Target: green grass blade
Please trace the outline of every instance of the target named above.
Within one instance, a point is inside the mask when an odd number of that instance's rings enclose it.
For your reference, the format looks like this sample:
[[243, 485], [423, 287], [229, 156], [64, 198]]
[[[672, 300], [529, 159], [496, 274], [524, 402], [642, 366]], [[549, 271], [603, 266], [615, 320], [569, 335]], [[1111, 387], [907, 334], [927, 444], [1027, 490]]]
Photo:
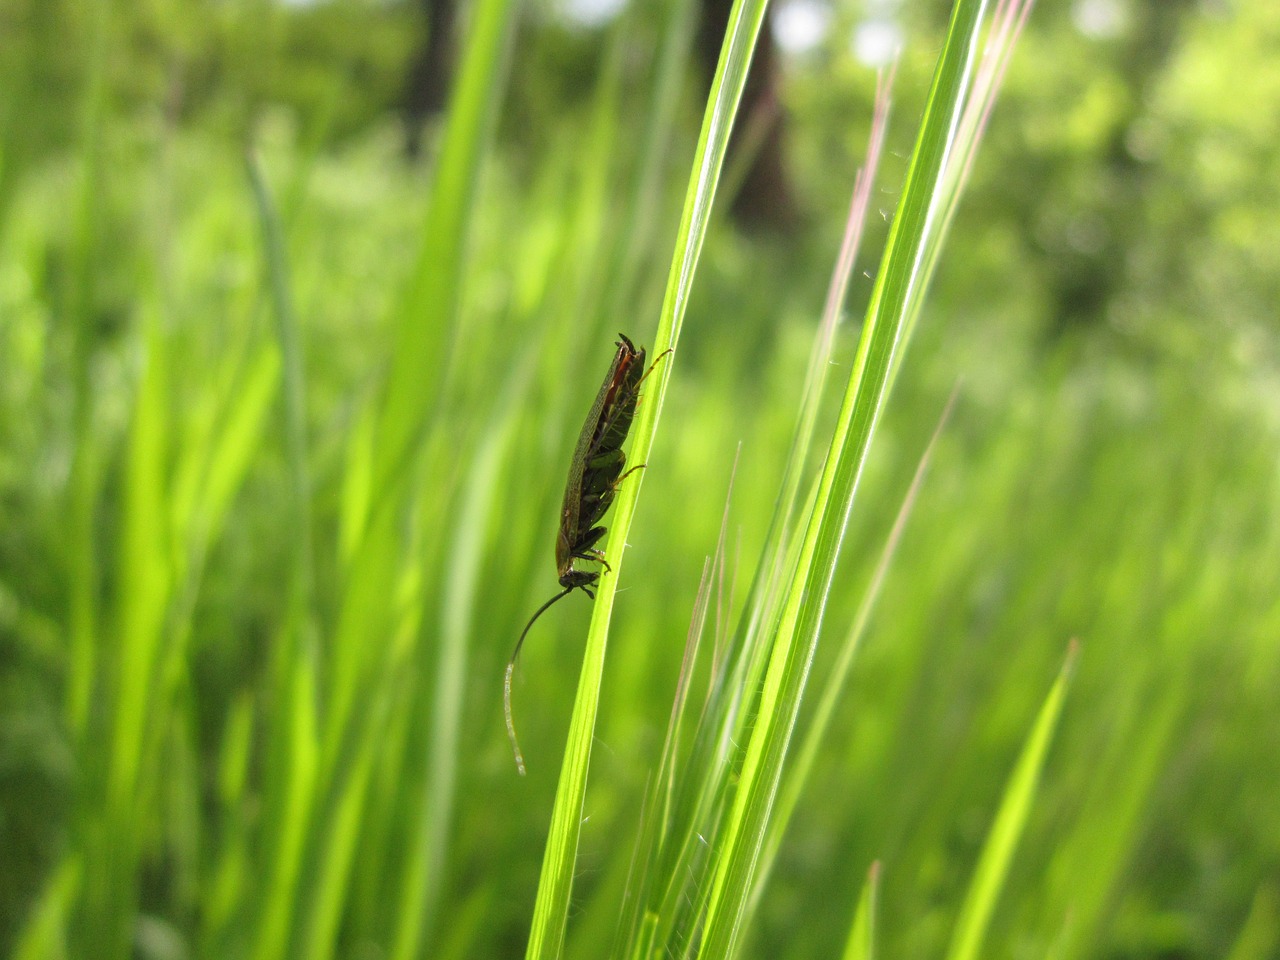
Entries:
[[312, 608], [313, 582], [312, 537], [310, 521], [311, 485], [309, 474], [306, 432], [306, 392], [300, 330], [291, 293], [284, 240], [278, 214], [256, 157], [251, 151], [246, 158], [246, 166], [260, 222], [278, 343], [283, 365], [284, 435], [291, 485], [290, 504], [292, 511], [290, 535], [293, 543], [292, 610], [301, 630]]
[[[722, 581], [726, 559], [726, 545], [729, 523], [735, 460], [714, 555], [705, 562], [695, 600], [671, 712], [656, 772], [652, 777], [642, 807], [636, 849], [627, 887], [623, 897], [623, 912], [614, 956], [648, 957], [653, 951], [653, 940], [665, 926], [649, 907], [657, 874], [657, 860], [664, 855], [669, 859], [672, 845], [682, 850], [693, 832], [686, 829], [679, 842], [673, 837], [674, 811], [684, 798], [677, 794], [684, 789], [685, 777], [679, 774], [687, 766], [688, 758], [680, 756], [682, 729], [689, 721], [691, 682], [698, 663], [714, 584]], [[717, 608], [723, 598], [717, 597]]]
[[[892, 78], [881, 78], [877, 88], [876, 103], [865, 163], [856, 176], [842, 244], [831, 279], [819, 329], [812, 345], [796, 426], [784, 470], [779, 493], [761, 554], [765, 558], [782, 558], [793, 545], [795, 523], [804, 504], [798, 498], [810, 458], [818, 417], [830, 370], [836, 331], [854, 263], [859, 249], [871, 193], [886, 133]], [[746, 609], [755, 611], [753, 617], [743, 617], [742, 637], [754, 635], [753, 623], [770, 622], [776, 614], [778, 569], [767, 559], [757, 565], [745, 602]], [[763, 663], [763, 649], [756, 648], [755, 657], [741, 664], [747, 688], [755, 689]]]
[[281, 359], [277, 350], [257, 350], [241, 376], [231, 381], [222, 400], [226, 408], [219, 430], [210, 434], [206, 442], [195, 444], [183, 468], [196, 475], [190, 481], [195, 487], [193, 500], [175, 515], [175, 538], [203, 550], [219, 537], [234, 497], [241, 487], [252, 466], [280, 382]]
[[246, 167], [262, 233], [265, 264], [283, 376], [283, 430], [290, 485], [288, 525], [292, 547], [286, 618], [278, 634], [272, 666], [273, 700], [282, 707], [274, 729], [270, 753], [276, 788], [272, 814], [267, 823], [269, 842], [273, 852], [255, 949], [258, 957], [275, 956], [287, 943], [293, 919], [307, 826], [313, 809], [316, 766], [314, 668], [310, 648], [314, 596], [311, 521], [311, 492], [305, 424], [306, 394], [299, 323], [293, 305], [283, 232], [278, 214], [257, 159], [251, 152], [246, 158]]
[[420, 432], [437, 403], [442, 389], [454, 332], [479, 176], [504, 88], [509, 49], [517, 20], [511, 0], [481, 0], [473, 11], [470, 33], [457, 75], [423, 231], [423, 246], [398, 314], [385, 399], [379, 423], [378, 466], [373, 480], [375, 501], [407, 466]]
[[343, 534], [352, 559], [333, 645], [333, 656], [326, 693], [321, 776], [327, 782], [333, 775], [352, 725], [358, 693], [376, 669], [373, 662], [385, 645], [369, 643], [369, 636], [385, 637], [395, 632], [394, 618], [385, 602], [387, 585], [398, 581], [402, 564], [399, 522], [411, 496], [407, 480], [427, 433], [428, 420], [440, 409], [451, 338], [455, 329], [480, 169], [496, 118], [499, 98], [505, 84], [508, 49], [515, 23], [510, 0], [482, 0], [475, 10], [450, 107], [422, 233], [422, 248], [413, 274], [396, 309], [390, 372], [377, 418], [369, 478], [358, 480], [344, 507], [367, 507], [364, 518], [344, 512]]
[[[644, 471], [620, 490], [606, 554], [613, 573], [602, 578], [593, 610], [538, 889], [527, 952], [529, 959], [558, 957], [562, 948], [572, 889], [574, 868], [609, 625], [628, 530], [632, 521]], [[746, 72], [764, 14], [765, 2], [737, 2], [734, 7], [699, 139], [652, 357], [676, 346], [707, 226]], [[633, 430], [632, 463], [646, 463], [675, 357], [664, 359], [649, 379]]]
[[736, 794], [721, 837], [700, 957], [730, 957], [736, 952], [759, 857], [819, 629], [853, 497], [886, 396], [889, 377], [909, 313], [927, 278], [920, 273], [931, 232], [938, 226], [931, 215], [941, 188], [945, 160], [970, 80], [983, 9], [983, 0], [958, 0], [938, 66], [874, 290], [859, 349], [802, 546], [799, 565], [788, 588]]
[[446, 578], [426, 775], [408, 861], [399, 887], [401, 907], [390, 960], [412, 960], [421, 954], [421, 946], [432, 931], [444, 882], [457, 787], [464, 691], [467, 687], [470, 642], [474, 633], [474, 615], [484, 558], [483, 547], [493, 508], [499, 497], [497, 489], [501, 463], [517, 423], [514, 399], [521, 391], [524, 377], [515, 377], [511, 381], [470, 471], [453, 535]]
[[1249, 913], [1227, 960], [1265, 960], [1280, 953], [1280, 890], [1272, 881], [1260, 887], [1255, 894]]
[[99, 938], [102, 957], [126, 956], [137, 893], [135, 872], [142, 844], [141, 824], [155, 799], [154, 767], [160, 738], [167, 733], [171, 693], [164, 681], [168, 612], [173, 585], [167, 503], [166, 465], [171, 430], [166, 345], [157, 316], [146, 319], [145, 360], [135, 395], [124, 467], [118, 566], [130, 574], [118, 589], [114, 625], [112, 717], [102, 812], [105, 826], [95, 839], [103, 845], [86, 856], [86, 895], [91, 905], [88, 924]]
[[77, 858], [67, 858], [62, 861], [20, 933], [15, 939], [11, 954], [12, 960], [64, 960], [72, 955], [68, 948], [66, 934], [71, 907], [81, 887], [83, 871]]
[[874, 960], [875, 952], [875, 925], [879, 888], [880, 866], [878, 862], [871, 865], [860, 897], [843, 955], [843, 960]]
[[288, 683], [280, 709], [281, 716], [273, 758], [274, 794], [265, 826], [266, 876], [260, 884], [254, 950], [255, 960], [266, 960], [283, 955], [287, 948], [296, 910], [297, 891], [302, 873], [308, 830], [317, 800], [316, 786], [319, 760], [317, 743], [316, 684], [314, 666], [304, 657], [287, 677]]
[[[928, 279], [933, 274], [971, 172], [977, 151], [1018, 38], [1029, 14], [1034, 0], [999, 0], [992, 16], [974, 78], [972, 89], [957, 120], [957, 128], [943, 169], [943, 182], [938, 204], [932, 215], [941, 223], [927, 239], [920, 274]], [[923, 296], [916, 298], [907, 319], [905, 336], [909, 339], [917, 321]]]
[[100, 0], [92, 6], [92, 42], [88, 52], [81, 135], [81, 168], [76, 201], [74, 260], [68, 303], [69, 324], [74, 331], [72, 354], [75, 446], [68, 486], [67, 578], [70, 590], [69, 597], [70, 672], [67, 701], [68, 723], [77, 736], [85, 735], [98, 676], [99, 615], [97, 598], [99, 579], [94, 541], [101, 468], [93, 439], [93, 401], [90, 366], [94, 333], [91, 313], [95, 287], [94, 265], [98, 255], [103, 187], [102, 135], [106, 112], [106, 61], [111, 18], [108, 0]]
[[642, 152], [623, 222], [629, 224], [618, 260], [617, 276], [607, 308], [610, 315], [620, 314], [629, 299], [636, 296], [641, 282], [640, 275], [647, 262], [647, 255], [659, 246], [653, 241], [661, 225], [659, 212], [664, 209], [663, 187], [668, 153], [679, 113], [689, 54], [695, 33], [698, 5], [692, 0], [666, 0], [664, 14], [665, 25], [656, 58], [652, 99], [640, 143]]
[[[335, 955], [338, 945], [338, 934], [344, 913], [347, 894], [353, 879], [352, 867], [356, 854], [371, 775], [377, 755], [377, 736], [365, 736], [337, 785], [335, 801], [318, 844], [317, 867], [311, 899], [311, 911], [301, 956], [310, 960], [328, 960]], [[386, 704], [384, 699], [374, 707], [366, 721], [371, 731], [380, 731], [384, 725]]]
[[985, 844], [955, 927], [947, 956], [949, 960], [972, 960], [979, 955], [989, 920], [1007, 876], [1012, 856], [1032, 808], [1046, 757], [1058, 721], [1077, 657], [1078, 647], [1073, 642], [1062, 668], [1043, 705], [1005, 790], [997, 816]]
[[780, 792], [776, 811], [769, 825], [769, 833], [758, 870], [757, 897], [763, 889], [789, 823], [817, 759], [832, 717], [846, 686], [853, 662], [897, 550], [935, 449], [952, 411], [956, 396], [954, 392], [921, 458], [858, 607], [853, 623], [828, 674], [816, 708], [802, 739], [794, 762], [786, 774]]

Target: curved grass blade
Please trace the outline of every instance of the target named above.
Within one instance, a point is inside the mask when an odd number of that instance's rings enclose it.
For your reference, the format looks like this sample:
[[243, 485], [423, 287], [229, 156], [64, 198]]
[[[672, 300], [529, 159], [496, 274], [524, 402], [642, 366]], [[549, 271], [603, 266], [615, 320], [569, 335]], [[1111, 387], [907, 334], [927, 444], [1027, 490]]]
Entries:
[[97, 594], [100, 576], [93, 538], [104, 470], [92, 440], [93, 394], [91, 372], [93, 334], [91, 310], [96, 275], [93, 267], [101, 245], [104, 168], [103, 130], [107, 113], [107, 70], [112, 4], [102, 0], [87, 6], [92, 17], [91, 45], [85, 52], [86, 79], [81, 122], [81, 169], [74, 211], [74, 257], [67, 319], [73, 332], [72, 379], [75, 445], [67, 487], [66, 561], [69, 574], [70, 651], [67, 706], [68, 725], [77, 738], [87, 736], [95, 687], [100, 681], [99, 649], [102, 625]]
[[305, 385], [299, 327], [289, 286], [285, 246], [279, 216], [255, 155], [246, 154], [246, 167], [259, 218], [283, 375], [284, 430], [291, 489], [289, 518], [293, 543], [287, 617], [281, 628], [273, 659], [272, 681], [278, 702], [290, 705], [275, 722], [269, 735], [270, 770], [288, 772], [282, 779], [272, 781], [272, 812], [288, 813], [280, 817], [268, 817], [269, 833], [281, 855], [272, 859], [269, 891], [256, 945], [258, 956], [273, 956], [285, 946], [291, 915], [289, 901], [301, 869], [298, 859], [305, 824], [311, 811], [310, 789], [314, 782], [314, 717], [310, 702], [314, 680], [313, 664], [308, 649], [313, 608], [313, 573], [310, 495], [305, 426]]
[[[878, 77], [874, 111], [865, 162], [856, 175], [841, 248], [828, 290], [820, 327], [812, 345], [793, 441], [785, 465], [779, 492], [761, 556], [781, 556], [792, 541], [794, 525], [803, 505], [799, 493], [813, 443], [817, 420], [830, 370], [836, 331], [860, 243], [886, 133], [893, 75]], [[761, 604], [761, 619], [766, 623], [774, 616], [777, 597], [764, 597], [766, 583], [778, 580], [778, 571], [767, 564], [758, 565], [744, 605], [749, 610]]]

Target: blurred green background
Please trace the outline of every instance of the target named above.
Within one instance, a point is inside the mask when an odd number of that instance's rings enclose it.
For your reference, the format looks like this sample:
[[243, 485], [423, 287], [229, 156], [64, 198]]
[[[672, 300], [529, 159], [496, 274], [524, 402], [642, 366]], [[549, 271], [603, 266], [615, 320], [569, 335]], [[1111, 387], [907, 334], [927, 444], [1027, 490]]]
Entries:
[[[501, 672], [525, 617], [556, 588], [551, 548], [565, 465], [619, 330], [650, 344], [718, 38], [713, 12], [687, 3], [508, 6], [495, 107], [447, 99], [476, 10], [384, 0], [0, 0], [0, 952], [19, 957], [510, 957], [523, 953], [589, 604], [572, 596], [537, 624], [522, 655], [514, 697], [530, 776], [516, 778], [501, 717]], [[881, 861], [879, 953], [890, 958], [941, 955], [1008, 773], [1072, 637], [1082, 653], [1036, 806], [993, 921], [985, 955], [1008, 957], [1280, 957], [1280, 120], [1280, 7], [1265, 0], [1041, 0], [1022, 36], [858, 497], [825, 629], [840, 637], [947, 395], [960, 391], [836, 719], [743, 949], [751, 957], [835, 957], [870, 863]], [[822, 303], [869, 130], [876, 75], [900, 46], [888, 143], [837, 349], [837, 380], [846, 372], [950, 6], [931, 0], [777, 3], [696, 283], [615, 609], [566, 955], [607, 956], [645, 782], [660, 746], [703, 562], [714, 548], [735, 457], [726, 584], [714, 619], [726, 633], [766, 532]], [[489, 124], [451, 220], [437, 165], [448, 109]], [[836, 644], [823, 638], [813, 670], [820, 677]], [[247, 152], [270, 196], [255, 202]]]

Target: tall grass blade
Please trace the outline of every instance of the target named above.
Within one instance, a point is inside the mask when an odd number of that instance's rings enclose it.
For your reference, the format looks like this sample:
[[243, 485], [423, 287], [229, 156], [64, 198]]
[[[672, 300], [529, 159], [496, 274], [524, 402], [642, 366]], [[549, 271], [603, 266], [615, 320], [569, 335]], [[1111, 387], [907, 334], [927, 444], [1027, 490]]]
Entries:
[[843, 955], [843, 960], [875, 960], [875, 929], [880, 872], [879, 862], [871, 864], [858, 904]]
[[316, 765], [314, 690], [314, 654], [311, 637], [314, 595], [308, 450], [305, 429], [306, 395], [300, 330], [293, 306], [283, 234], [279, 217], [256, 156], [246, 155], [246, 168], [263, 238], [264, 257], [283, 374], [283, 429], [290, 482], [289, 521], [292, 550], [286, 616], [275, 642], [272, 670], [273, 700], [280, 706], [269, 750], [272, 792], [267, 841], [272, 851], [256, 949], [258, 958], [274, 956], [285, 947], [291, 926], [306, 828], [312, 812]]
[[130, 574], [118, 591], [114, 628], [112, 717], [102, 814], [101, 848], [95, 848], [86, 861], [86, 893], [90, 900], [90, 931], [99, 939], [103, 957], [123, 956], [127, 952], [136, 902], [136, 870], [140, 856], [142, 815], [155, 800], [153, 768], [162, 737], [166, 734], [170, 692], [164, 684], [166, 621], [173, 585], [166, 472], [171, 429], [166, 346], [158, 318], [152, 315], [146, 320], [143, 367], [137, 389], [124, 468], [124, 484], [118, 566]]
[[482, 160], [495, 124], [515, 21], [510, 0], [483, 0], [475, 8], [450, 107], [431, 190], [431, 200], [422, 229], [422, 249], [396, 310], [389, 376], [376, 418], [371, 467], [357, 467], [361, 479], [344, 506], [366, 508], [365, 516], [344, 515], [343, 534], [352, 558], [333, 646], [323, 738], [322, 778], [331, 779], [351, 728], [357, 692], [376, 668], [373, 661], [386, 645], [369, 643], [369, 635], [385, 637], [395, 631], [394, 617], [386, 601], [388, 585], [398, 582], [402, 561], [398, 520], [410, 501], [407, 481], [435, 412], [440, 411], [451, 346], [458, 324], [457, 312]]
[[[944, 166], [938, 204], [932, 215], [940, 222], [926, 240], [921, 272], [925, 279], [932, 276], [968, 181], [977, 152], [1017, 40], [1029, 14], [1034, 0], [997, 0], [974, 77], [972, 89], [966, 98]], [[905, 336], [909, 339], [917, 321], [923, 296], [915, 298], [907, 319]]]
[[840, 545], [863, 464], [886, 397], [889, 378], [912, 306], [928, 281], [921, 271], [930, 234], [939, 227], [934, 214], [943, 180], [944, 165], [969, 86], [984, 7], [984, 0], [958, 0], [935, 75], [902, 195], [873, 292], [857, 356], [801, 548], [799, 563], [789, 584], [731, 811], [726, 819], [716, 854], [717, 859], [700, 956], [719, 958], [736, 954], [760, 853], [821, 623]]
[[1005, 790], [995, 821], [985, 843], [958, 918], [947, 955], [948, 960], [972, 960], [979, 956], [990, 918], [1007, 875], [1012, 856], [1032, 808], [1046, 757], [1061, 711], [1078, 653], [1078, 647], [1073, 641], [1062, 668], [1043, 705]]
[[[817, 425], [817, 419], [830, 370], [836, 330], [861, 241], [871, 194], [886, 134], [893, 77], [892, 73], [878, 78], [874, 112], [865, 162], [856, 175], [842, 243], [832, 275], [818, 333], [813, 343], [801, 398], [801, 405], [776, 504], [761, 556], [774, 557], [782, 555], [791, 539], [800, 504], [798, 497]], [[770, 611], [772, 606], [761, 593], [767, 583], [777, 582], [777, 571], [767, 563], [758, 564], [746, 601], [746, 608]], [[764, 612], [760, 618], [767, 622], [772, 613]]]
[[[733, 481], [737, 466], [736, 459], [731, 477], [714, 555], [705, 564], [696, 596], [670, 716], [656, 772], [650, 781], [641, 812], [636, 848], [627, 888], [624, 892], [622, 921], [619, 926], [619, 944], [613, 956], [648, 957], [654, 952], [654, 940], [663, 928], [654, 912], [648, 909], [659, 874], [658, 863], [660, 857], [669, 856], [676, 810], [685, 778], [679, 774], [684, 764], [678, 761], [683, 729], [688, 722], [692, 678], [698, 662], [714, 584], [721, 582], [726, 561], [726, 545]], [[722, 598], [718, 596], [716, 637], [719, 641]]]
[[467, 687], [469, 657], [485, 539], [497, 493], [499, 469], [517, 422], [512, 412], [524, 378], [512, 378], [470, 471], [454, 531], [446, 579], [426, 775], [410, 848], [411, 852], [400, 883], [400, 907], [390, 960], [414, 960], [431, 936], [444, 883], [457, 788], [463, 695]]
[[473, 10], [469, 37], [456, 79], [431, 191], [431, 202], [422, 232], [423, 246], [397, 315], [390, 371], [378, 429], [378, 467], [373, 480], [375, 502], [407, 467], [414, 446], [440, 396], [452, 344], [479, 175], [484, 165], [482, 160], [496, 122], [516, 21], [513, 0], [481, 0]]
[[777, 809], [770, 822], [758, 872], [757, 898], [763, 890], [788, 825], [814, 766], [839, 700], [844, 692], [854, 659], [891, 566], [938, 442], [953, 410], [957, 394], [953, 392], [924, 452], [897, 514], [855, 615], [854, 621], [827, 676], [816, 708], [802, 739], [795, 759], [787, 772], [779, 794]]
[[315, 812], [319, 763], [318, 722], [316, 707], [317, 686], [314, 664], [307, 658], [299, 658], [293, 671], [285, 676], [289, 681], [280, 705], [279, 729], [273, 751], [267, 821], [264, 826], [265, 876], [262, 880], [257, 908], [253, 955], [258, 960], [267, 960], [281, 955], [286, 950], [294, 920], [298, 891], [307, 844], [308, 830]]
[[111, 9], [107, 0], [98, 0], [92, 6], [90, 46], [86, 58], [87, 67], [81, 130], [81, 169], [75, 208], [74, 259], [70, 289], [66, 298], [69, 325], [73, 331], [72, 369], [74, 452], [68, 484], [67, 581], [70, 587], [69, 606], [70, 665], [67, 704], [68, 725], [77, 737], [85, 735], [98, 675], [99, 610], [97, 598], [99, 575], [94, 549], [95, 518], [101, 470], [92, 434], [93, 399], [89, 374], [93, 340], [92, 308], [95, 286], [94, 264], [98, 255], [103, 180], [102, 139], [106, 102], [106, 62]]
[[[644, 471], [619, 491], [606, 555], [614, 573], [602, 578], [593, 610], [540, 879], [526, 956], [531, 959], [558, 957], [563, 944], [573, 882], [573, 876], [609, 623], [627, 535], [632, 521]], [[734, 6], [698, 142], [652, 356], [676, 347], [738, 104], [765, 8], [764, 0], [738, 1]], [[666, 358], [651, 376], [633, 428], [632, 463], [647, 463], [675, 356]]]
[[251, 151], [246, 157], [246, 166], [260, 222], [278, 343], [283, 364], [284, 435], [290, 478], [291, 536], [293, 545], [290, 613], [298, 629], [304, 629], [311, 612], [313, 591], [310, 481], [306, 432], [306, 393], [301, 335], [290, 289], [288, 264], [280, 220], [256, 156]]
[[63, 860], [14, 942], [11, 955], [12, 960], [63, 960], [74, 955], [69, 949], [66, 936], [71, 905], [75, 900], [82, 881], [83, 871], [77, 858], [68, 858]]

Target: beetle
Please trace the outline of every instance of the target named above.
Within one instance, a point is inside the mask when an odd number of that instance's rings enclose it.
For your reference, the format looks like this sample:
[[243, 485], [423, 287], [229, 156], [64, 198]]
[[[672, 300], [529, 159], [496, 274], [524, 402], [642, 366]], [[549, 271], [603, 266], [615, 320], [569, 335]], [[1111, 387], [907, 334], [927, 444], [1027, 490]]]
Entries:
[[519, 774], [524, 775], [526, 771], [514, 728], [511, 709], [511, 684], [515, 662], [531, 626], [546, 610], [577, 588], [595, 599], [594, 587], [601, 575], [601, 570], [579, 569], [579, 561], [595, 561], [607, 572], [610, 567], [596, 545], [608, 530], [600, 522], [612, 504], [621, 481], [645, 464], [637, 465], [624, 472], [626, 457], [622, 449], [636, 411], [641, 383], [654, 368], [645, 369], [646, 351], [620, 332], [612, 362], [583, 425], [571, 461], [561, 509], [555, 552], [558, 581], [563, 589], [538, 608], [523, 629], [507, 665], [504, 682], [504, 712], [508, 731]]

